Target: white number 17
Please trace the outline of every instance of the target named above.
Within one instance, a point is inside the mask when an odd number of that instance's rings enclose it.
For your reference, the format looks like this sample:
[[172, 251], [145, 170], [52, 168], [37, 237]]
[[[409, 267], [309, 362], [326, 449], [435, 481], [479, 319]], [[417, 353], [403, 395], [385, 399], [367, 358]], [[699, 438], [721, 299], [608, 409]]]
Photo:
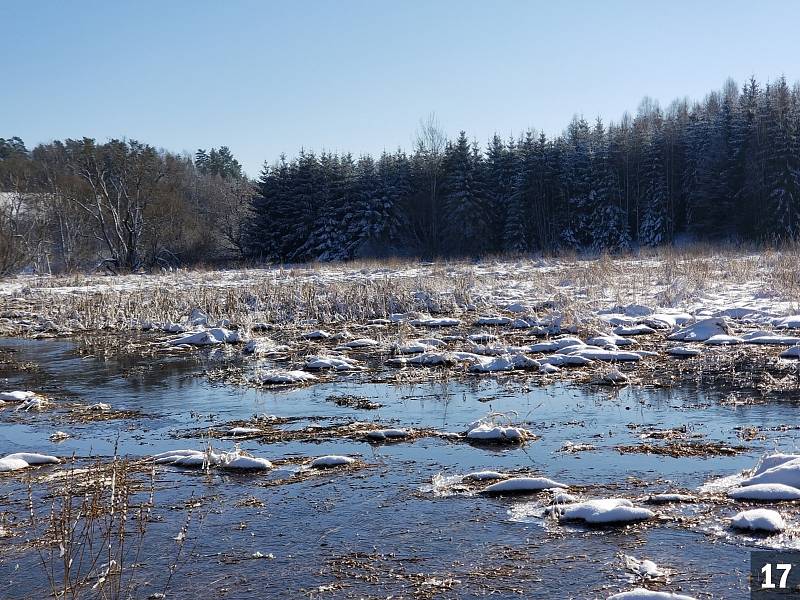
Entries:
[[[761, 586], [762, 589], [773, 589], [777, 586], [772, 581], [772, 565], [767, 562], [761, 570], [764, 575], [764, 582]], [[783, 571], [778, 586], [779, 589], [786, 589], [786, 582], [788, 575], [792, 568], [792, 564], [776, 564], [776, 570]]]

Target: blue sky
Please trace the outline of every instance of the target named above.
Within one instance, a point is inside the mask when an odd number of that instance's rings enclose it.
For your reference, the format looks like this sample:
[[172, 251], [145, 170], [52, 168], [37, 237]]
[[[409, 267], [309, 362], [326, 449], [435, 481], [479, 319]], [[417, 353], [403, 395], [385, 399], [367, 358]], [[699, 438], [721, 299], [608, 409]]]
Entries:
[[0, 0], [2, 83], [0, 94], [0, 137], [20, 136], [29, 144], [69, 137], [128, 137], [180, 152], [228, 144], [250, 175], [257, 175], [263, 162], [275, 160], [282, 151], [294, 156], [300, 148], [363, 153], [410, 146], [420, 119], [433, 111], [451, 136], [462, 129], [483, 143], [495, 130], [505, 136], [533, 127], [558, 134], [574, 114], [616, 120], [627, 110], [634, 112], [645, 94], [666, 105], [678, 95], [698, 99], [731, 76], [740, 84], [752, 74], [763, 81], [785, 74], [790, 81], [800, 78], [800, 2], [789, 1], [671, 1], [667, 2], [459, 0], [398, 1], [366, 0], [244, 1]]

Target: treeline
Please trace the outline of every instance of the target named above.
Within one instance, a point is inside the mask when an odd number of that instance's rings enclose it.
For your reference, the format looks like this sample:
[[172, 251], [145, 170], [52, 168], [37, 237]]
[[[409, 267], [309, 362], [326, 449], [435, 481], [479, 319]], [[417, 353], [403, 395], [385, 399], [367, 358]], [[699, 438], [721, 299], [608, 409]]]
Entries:
[[32, 265], [39, 270], [68, 270], [100, 265], [116, 271], [239, 259], [270, 261], [336, 260], [372, 256], [473, 257], [494, 253], [533, 253], [572, 250], [595, 252], [668, 244], [680, 239], [782, 242], [800, 237], [800, 85], [781, 80], [761, 86], [752, 78], [741, 89], [731, 81], [699, 102], [675, 101], [665, 110], [646, 98], [635, 116], [626, 115], [616, 124], [574, 118], [563, 134], [553, 139], [531, 130], [512, 140], [494, 136], [485, 149], [462, 134], [449, 141], [433, 118], [421, 124], [413, 151], [384, 152], [380, 157], [301, 152], [297, 158], [266, 165], [258, 181], [250, 182], [227, 147], [181, 156], [133, 141], [113, 140], [103, 144], [91, 139], [56, 141], [28, 150], [19, 138], [0, 139], [0, 273]]
[[384, 153], [377, 159], [346, 155], [302, 153], [297, 159], [266, 167], [258, 183], [248, 244], [251, 253], [273, 260], [345, 259], [357, 256], [406, 255], [470, 257], [503, 252], [555, 252], [566, 248], [581, 251], [614, 251], [645, 245], [669, 244], [681, 236], [707, 240], [740, 240], [778, 242], [797, 238], [800, 233], [800, 86], [789, 87], [784, 78], [762, 87], [752, 79], [740, 90], [732, 81], [700, 102], [676, 101], [664, 112], [656, 103], [645, 99], [635, 117], [625, 115], [620, 122], [607, 125], [575, 118], [561, 136], [551, 139], [532, 130], [508, 141], [495, 136], [484, 150], [461, 133], [457, 140], [447, 141], [433, 120], [423, 124], [413, 153]]
[[104, 144], [88, 138], [42, 144], [29, 151], [20, 138], [0, 139], [0, 274], [12, 273], [26, 267], [41, 272], [59, 272], [98, 267], [115, 272], [147, 269], [155, 266], [170, 267], [243, 256], [243, 224], [248, 214], [253, 188], [228, 148], [200, 150], [195, 157], [173, 154], [136, 141], [112, 140]]

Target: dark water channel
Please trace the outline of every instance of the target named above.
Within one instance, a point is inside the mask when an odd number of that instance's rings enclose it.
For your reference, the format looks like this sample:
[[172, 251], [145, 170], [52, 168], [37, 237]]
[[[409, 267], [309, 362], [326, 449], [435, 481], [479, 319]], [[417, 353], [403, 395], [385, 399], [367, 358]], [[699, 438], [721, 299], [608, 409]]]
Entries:
[[[480, 447], [436, 437], [379, 445], [348, 439], [269, 443], [245, 440], [240, 446], [255, 455], [273, 460], [343, 453], [360, 458], [363, 468], [325, 473], [280, 485], [264, 485], [277, 474], [207, 474], [167, 467], [157, 469], [156, 509], [139, 562], [135, 598], [162, 592], [172, 564], [179, 565], [168, 587], [167, 598], [383, 598], [390, 597], [602, 598], [637, 585], [624, 570], [621, 554], [650, 559], [671, 572], [667, 582], [653, 588], [715, 598], [746, 598], [749, 551], [763, 545], [794, 545], [792, 534], [775, 541], [733, 534], [722, 521], [739, 509], [733, 502], [656, 507], [665, 518], [645, 526], [594, 529], [559, 525], [540, 516], [548, 495], [496, 498], [447, 491], [446, 478], [482, 469], [536, 473], [575, 486], [580, 497], [638, 497], [672, 490], [695, 494], [702, 483], [751, 467], [766, 450], [795, 450], [798, 430], [776, 426], [797, 424], [800, 408], [791, 402], [732, 406], [709, 390], [624, 388], [620, 390], [568, 386], [530, 387], [510, 377], [408, 386], [372, 384], [352, 379], [289, 390], [269, 391], [209, 382], [201, 371], [213, 365], [207, 357], [103, 359], [79, 355], [75, 342], [3, 340], [0, 346], [15, 349], [16, 360], [37, 363], [39, 372], [9, 373], [2, 389], [35, 389], [55, 398], [53, 409], [39, 413], [15, 413], [12, 406], [0, 411], [0, 455], [30, 450], [83, 461], [117, 454], [139, 458], [172, 449], [203, 447], [200, 439], [180, 436], [190, 430], [264, 414], [307, 418], [315, 422], [376, 421], [387, 425], [458, 432], [490, 411], [514, 413], [513, 420], [541, 436], [523, 448]], [[41, 557], [18, 535], [0, 538], [0, 598], [45, 598], [48, 593]], [[747, 446], [735, 456], [672, 457], [620, 452], [615, 447], [643, 443], [643, 431], [684, 427], [690, 439]], [[141, 411], [142, 417], [78, 424], [60, 419], [61, 402], [109, 403], [117, 410]], [[28, 495], [27, 475], [0, 474], [0, 514], [24, 513]], [[384, 405], [378, 410], [341, 407], [326, 399], [332, 394], [356, 394]], [[177, 560], [175, 536], [186, 521], [188, 504], [194, 505], [182, 555]], [[737, 427], [756, 427], [766, 439], [744, 441], [737, 436]], [[571, 453], [562, 450], [568, 442], [593, 445], [596, 449]], [[73, 436], [58, 444], [48, 439], [58, 429]], [[46, 496], [46, 485], [33, 483], [34, 497]], [[233, 442], [215, 439], [214, 445], [228, 450]], [[36, 468], [36, 474], [63, 466]]]

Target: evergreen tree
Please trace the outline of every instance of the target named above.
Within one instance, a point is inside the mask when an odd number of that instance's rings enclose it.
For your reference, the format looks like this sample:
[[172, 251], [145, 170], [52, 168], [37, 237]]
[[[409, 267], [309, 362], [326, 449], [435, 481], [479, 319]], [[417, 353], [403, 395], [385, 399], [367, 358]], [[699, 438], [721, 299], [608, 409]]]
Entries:
[[442, 221], [444, 225], [445, 250], [456, 255], [479, 255], [485, 251], [489, 245], [488, 226], [486, 218], [487, 199], [481, 176], [482, 159], [476, 148], [473, 152], [463, 130], [455, 143], [448, 146], [445, 155], [445, 177]]

